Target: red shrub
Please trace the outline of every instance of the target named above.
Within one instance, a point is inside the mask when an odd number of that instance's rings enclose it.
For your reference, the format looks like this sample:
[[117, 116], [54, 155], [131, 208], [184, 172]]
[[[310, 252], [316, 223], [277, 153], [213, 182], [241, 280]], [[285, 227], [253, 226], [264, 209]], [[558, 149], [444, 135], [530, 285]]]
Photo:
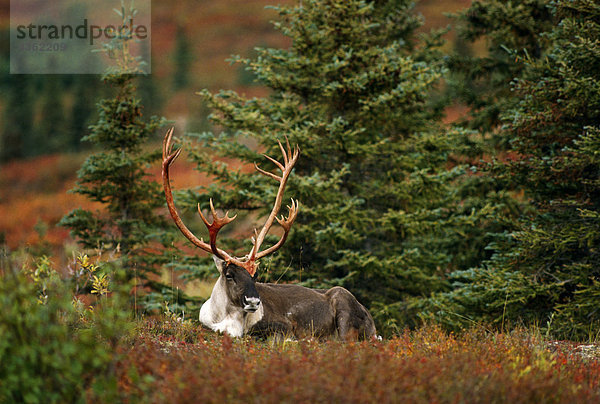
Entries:
[[525, 333], [509, 335], [472, 331], [460, 336], [446, 334], [437, 328], [430, 327], [414, 332], [409, 332], [388, 341], [372, 343], [352, 343], [304, 341], [294, 342], [259, 342], [249, 339], [235, 340], [198, 329], [189, 341], [182, 341], [173, 336], [155, 335], [146, 329], [131, 346], [123, 349], [124, 357], [117, 367], [121, 392], [125, 398], [133, 401], [190, 403], [257, 402], [274, 403], [363, 402], [459, 402], [476, 403], [507, 402], [516, 403], [549, 402], [590, 403], [599, 401], [600, 363], [596, 360], [585, 360], [562, 350], [549, 351], [544, 342], [532, 338]]

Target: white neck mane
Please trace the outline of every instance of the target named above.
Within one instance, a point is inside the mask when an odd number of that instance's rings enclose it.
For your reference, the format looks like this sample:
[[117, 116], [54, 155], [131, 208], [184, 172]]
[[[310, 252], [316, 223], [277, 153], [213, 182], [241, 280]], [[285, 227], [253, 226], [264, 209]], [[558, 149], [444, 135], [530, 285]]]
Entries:
[[225, 280], [220, 276], [212, 291], [211, 296], [202, 306], [200, 312], [199, 319], [201, 323], [215, 331], [221, 332], [225, 332], [233, 337], [240, 337], [246, 333], [251, 327], [261, 320], [264, 314], [263, 304], [261, 304], [256, 312], [252, 313], [245, 312], [243, 309], [235, 305], [229, 301], [225, 291]]

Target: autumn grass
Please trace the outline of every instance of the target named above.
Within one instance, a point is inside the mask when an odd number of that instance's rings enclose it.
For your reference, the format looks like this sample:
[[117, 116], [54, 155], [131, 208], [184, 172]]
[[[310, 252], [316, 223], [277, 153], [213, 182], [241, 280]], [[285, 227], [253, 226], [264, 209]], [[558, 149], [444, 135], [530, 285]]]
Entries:
[[548, 343], [534, 333], [519, 330], [509, 334], [491, 333], [481, 329], [474, 329], [459, 335], [447, 333], [435, 326], [429, 326], [380, 342], [344, 343], [335, 341], [321, 342], [313, 340], [291, 341], [258, 341], [251, 339], [233, 339], [207, 331], [189, 322], [151, 319], [143, 322], [137, 336], [127, 345], [120, 348], [121, 359], [116, 367], [119, 391], [124, 400], [162, 403], [169, 402], [188, 402], [219, 403], [227, 402], [274, 403], [329, 403], [333, 402], [356, 403], [374, 402], [443, 403], [573, 403], [600, 402], [600, 362], [593, 358], [584, 359], [565, 346], [561, 348]]

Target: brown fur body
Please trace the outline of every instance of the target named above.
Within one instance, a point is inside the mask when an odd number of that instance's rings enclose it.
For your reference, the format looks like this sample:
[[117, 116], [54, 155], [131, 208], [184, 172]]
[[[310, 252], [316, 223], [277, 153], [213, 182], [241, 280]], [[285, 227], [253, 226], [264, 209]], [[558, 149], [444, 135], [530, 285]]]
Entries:
[[250, 335], [266, 336], [276, 334], [284, 336], [293, 336], [297, 338], [312, 336], [319, 338], [336, 336], [343, 340], [369, 339], [376, 336], [376, 330], [372, 317], [365, 307], [347, 290], [341, 287], [335, 287], [328, 290], [318, 290], [306, 288], [298, 285], [256, 283], [255, 286], [264, 307], [264, 313], [262, 319], [249, 330]]

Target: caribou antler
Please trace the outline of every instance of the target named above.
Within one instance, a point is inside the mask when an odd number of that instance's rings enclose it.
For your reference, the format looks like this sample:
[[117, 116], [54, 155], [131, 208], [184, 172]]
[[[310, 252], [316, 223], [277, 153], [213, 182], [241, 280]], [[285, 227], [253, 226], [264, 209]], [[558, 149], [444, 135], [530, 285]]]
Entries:
[[[287, 153], [279, 140], [278, 143], [283, 155], [284, 165], [267, 155], [263, 155], [271, 161], [282, 171], [282, 175], [278, 176], [270, 172], [264, 171], [255, 164], [257, 171], [276, 180], [280, 183], [274, 206], [261, 231], [255, 238], [254, 246], [249, 258], [251, 260], [257, 260], [275, 251], [281, 247], [287, 238], [290, 229], [297, 216], [299, 206], [297, 201], [291, 200], [291, 206], [288, 206], [289, 213], [287, 219], [282, 215], [281, 220], [277, 216], [281, 206], [284, 190], [288, 179], [299, 155], [299, 149], [296, 145], [293, 155], [289, 143], [286, 137]], [[274, 219], [283, 227], [284, 233], [278, 243], [263, 251], [259, 252], [260, 247], [273, 223]]]
[[[181, 149], [172, 152], [172, 143], [173, 127], [167, 133], [163, 142], [163, 158], [162, 169], [163, 185], [165, 192], [168, 209], [175, 223], [180, 230], [193, 244], [207, 252], [211, 253], [219, 258], [244, 268], [254, 277], [258, 265], [257, 260], [274, 252], [282, 246], [286, 240], [291, 227], [297, 216], [299, 206], [298, 201], [291, 200], [291, 206], [288, 206], [289, 213], [287, 219], [283, 215], [279, 219], [277, 215], [281, 207], [285, 186], [299, 155], [299, 148], [295, 146], [293, 154], [286, 137], [287, 152], [279, 141], [278, 143], [283, 155], [284, 164], [266, 155], [263, 155], [275, 164], [282, 172], [281, 176], [263, 170], [255, 164], [255, 168], [261, 173], [278, 181], [280, 185], [277, 194], [273, 208], [259, 234], [255, 229], [255, 235], [251, 252], [243, 258], [237, 258], [216, 247], [216, 238], [220, 229], [234, 220], [237, 216], [229, 217], [227, 211], [223, 217], [218, 217], [211, 198], [210, 205], [213, 222], [209, 223], [198, 206], [198, 211], [209, 232], [209, 244], [198, 238], [187, 228], [179, 216], [174, 204], [169, 177], [169, 169], [174, 160], [179, 156]], [[262, 244], [275, 219], [283, 227], [284, 233], [277, 243], [263, 251], [259, 251]]]
[[181, 219], [174, 204], [169, 176], [169, 169], [171, 165], [180, 154], [181, 148], [172, 153], [172, 138], [174, 127], [167, 132], [163, 142], [163, 154], [162, 171], [163, 183], [168, 209], [175, 223], [180, 230], [193, 244], [207, 252], [214, 254], [217, 257], [226, 261], [234, 261], [234, 258], [222, 250], [216, 247], [216, 240], [219, 230], [227, 224], [234, 220], [238, 216], [228, 217], [228, 212], [222, 217], [218, 216], [215, 210], [211, 198], [210, 203], [211, 212], [213, 217], [213, 222], [210, 224], [202, 214], [198, 204], [198, 210], [202, 219], [209, 231], [210, 244], [208, 244], [201, 239], [198, 239], [187, 227]]

